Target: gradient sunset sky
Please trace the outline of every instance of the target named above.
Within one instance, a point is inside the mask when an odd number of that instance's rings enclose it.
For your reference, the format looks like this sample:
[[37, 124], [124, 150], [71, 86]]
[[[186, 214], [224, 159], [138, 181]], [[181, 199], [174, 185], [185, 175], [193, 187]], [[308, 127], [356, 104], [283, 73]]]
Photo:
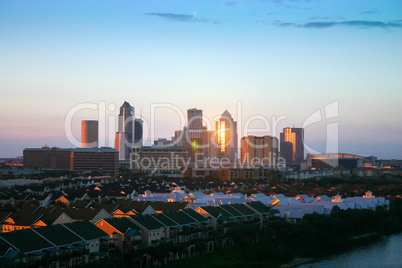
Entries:
[[[339, 123], [339, 151], [388, 158], [402, 158], [402, 0], [298, 0], [190, 1], [151, 0], [145, 1], [63, 1], [0, 1], [0, 157], [21, 157], [23, 148], [40, 146], [75, 147], [67, 140], [65, 132], [65, 117], [72, 108], [81, 103], [106, 104], [106, 119], [117, 115], [118, 107], [127, 101], [136, 108], [136, 114], [143, 116], [145, 121], [150, 122], [151, 105], [156, 103], [173, 105], [185, 113], [188, 108], [200, 108], [211, 121], [227, 109], [243, 125], [252, 115], [264, 116], [273, 126], [272, 117], [286, 116], [271, 133], [258, 133], [278, 136], [283, 127], [300, 127], [310, 115], [335, 101], [339, 101], [339, 117], [317, 123], [304, 129], [307, 145], [319, 151], [325, 151], [326, 137], [326, 124]], [[156, 120], [155, 137], [169, 139], [181, 125], [176, 112], [166, 107], [155, 110]], [[97, 119], [99, 111], [87, 109], [76, 113], [71, 124], [76, 139], [80, 139], [80, 119]], [[114, 137], [102, 129], [100, 136], [107, 139], [100, 144], [113, 146]], [[256, 120], [251, 124], [255, 127], [262, 127], [262, 121]], [[106, 128], [114, 126], [113, 121]]]

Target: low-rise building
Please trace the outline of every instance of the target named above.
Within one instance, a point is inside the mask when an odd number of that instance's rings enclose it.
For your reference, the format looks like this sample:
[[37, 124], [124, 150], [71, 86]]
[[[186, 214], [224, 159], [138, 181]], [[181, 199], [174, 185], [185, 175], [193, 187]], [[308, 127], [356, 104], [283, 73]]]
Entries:
[[90, 172], [95, 171], [104, 174], [109, 174], [114, 175], [118, 173], [119, 166], [118, 157], [119, 152], [112, 148], [103, 147], [99, 148], [60, 148], [54, 147], [50, 148], [46, 146], [41, 148], [27, 148], [23, 150], [24, 158], [24, 168], [43, 169], [57, 169], [74, 171], [79, 172]]
[[163, 237], [168, 237], [164, 224], [159, 221], [150, 215], [143, 215], [139, 216], [132, 216], [128, 218], [142, 230], [142, 242], [144, 246], [149, 246], [153, 244], [151, 243], [157, 243], [162, 240], [160, 239]]
[[116, 239], [116, 244], [122, 251], [127, 250], [134, 249], [138, 250], [141, 246], [142, 232], [140, 228], [127, 218], [111, 218], [107, 219], [102, 219], [95, 223], [95, 225], [106, 233], [112, 238]]
[[107, 254], [106, 249], [102, 251], [102, 244], [109, 243], [107, 234], [89, 222], [84, 221], [66, 224], [54, 225], [36, 229], [29, 229], [0, 234], [1, 257], [6, 257], [15, 266], [38, 267], [46, 265], [50, 267], [64, 267], [81, 266], [92, 261], [98, 260], [100, 256]]
[[183, 171], [188, 167], [188, 153], [185, 147], [175, 146], [133, 146], [132, 149], [130, 166], [133, 172], [151, 173], [153, 174], [168, 173], [179, 174]]

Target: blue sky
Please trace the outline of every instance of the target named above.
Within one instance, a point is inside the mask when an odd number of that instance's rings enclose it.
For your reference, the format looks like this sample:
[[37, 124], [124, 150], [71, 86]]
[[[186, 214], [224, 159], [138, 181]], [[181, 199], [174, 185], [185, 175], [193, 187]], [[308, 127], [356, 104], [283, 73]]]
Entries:
[[[187, 108], [201, 108], [210, 120], [228, 109], [238, 121], [237, 105], [240, 100], [242, 123], [254, 115], [261, 115], [271, 120], [272, 116], [287, 116], [278, 125], [276, 133], [267, 133], [278, 136], [281, 128], [291, 126], [301, 126], [309, 115], [333, 101], [339, 101], [339, 117], [330, 121], [339, 123], [339, 150], [384, 158], [402, 158], [402, 109], [400, 103], [402, 99], [402, 1], [333, 1], [326, 0], [222, 1], [98, 1], [1, 1], [0, 6], [0, 60], [0, 158], [22, 155], [23, 148], [47, 145], [63, 147], [74, 146], [66, 139], [64, 123], [68, 111], [78, 104], [88, 102], [98, 104], [101, 100], [119, 107], [125, 100], [136, 107], [136, 112], [149, 121], [152, 103], [165, 103], [176, 105], [184, 114]], [[155, 137], [170, 138], [180, 126], [176, 113], [166, 107], [157, 111]], [[306, 142], [318, 150], [325, 150], [326, 121], [305, 128]], [[97, 119], [98, 112], [87, 109], [76, 114], [73, 120], [73, 132], [79, 140], [80, 119]], [[261, 122], [254, 121], [254, 127], [261, 126]], [[118, 113], [108, 111], [108, 117]]]

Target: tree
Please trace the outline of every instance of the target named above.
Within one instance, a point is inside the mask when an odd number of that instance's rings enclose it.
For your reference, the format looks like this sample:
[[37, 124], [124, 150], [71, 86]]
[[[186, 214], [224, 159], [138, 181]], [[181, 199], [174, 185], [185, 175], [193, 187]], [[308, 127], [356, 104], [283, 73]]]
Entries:
[[341, 210], [339, 206], [337, 205], [335, 205], [331, 210], [331, 214], [335, 214], [340, 212]]
[[391, 214], [401, 217], [402, 217], [402, 199], [400, 198], [396, 198], [390, 205], [390, 210]]
[[65, 206], [65, 204], [59, 200], [60, 201], [56, 201], [54, 205], [54, 207], [60, 208], [64, 208]]

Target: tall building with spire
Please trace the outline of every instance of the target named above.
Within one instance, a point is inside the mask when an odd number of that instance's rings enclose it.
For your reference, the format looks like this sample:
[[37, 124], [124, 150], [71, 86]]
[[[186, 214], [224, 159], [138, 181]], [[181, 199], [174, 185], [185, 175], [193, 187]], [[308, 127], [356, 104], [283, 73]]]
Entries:
[[[142, 144], [142, 119], [135, 119], [135, 108], [125, 101], [120, 108], [118, 123], [118, 132], [116, 133], [115, 144], [115, 149], [119, 151], [119, 160], [129, 160], [130, 158], [131, 147], [137, 142]], [[136, 127], [139, 128], [136, 132]]]

